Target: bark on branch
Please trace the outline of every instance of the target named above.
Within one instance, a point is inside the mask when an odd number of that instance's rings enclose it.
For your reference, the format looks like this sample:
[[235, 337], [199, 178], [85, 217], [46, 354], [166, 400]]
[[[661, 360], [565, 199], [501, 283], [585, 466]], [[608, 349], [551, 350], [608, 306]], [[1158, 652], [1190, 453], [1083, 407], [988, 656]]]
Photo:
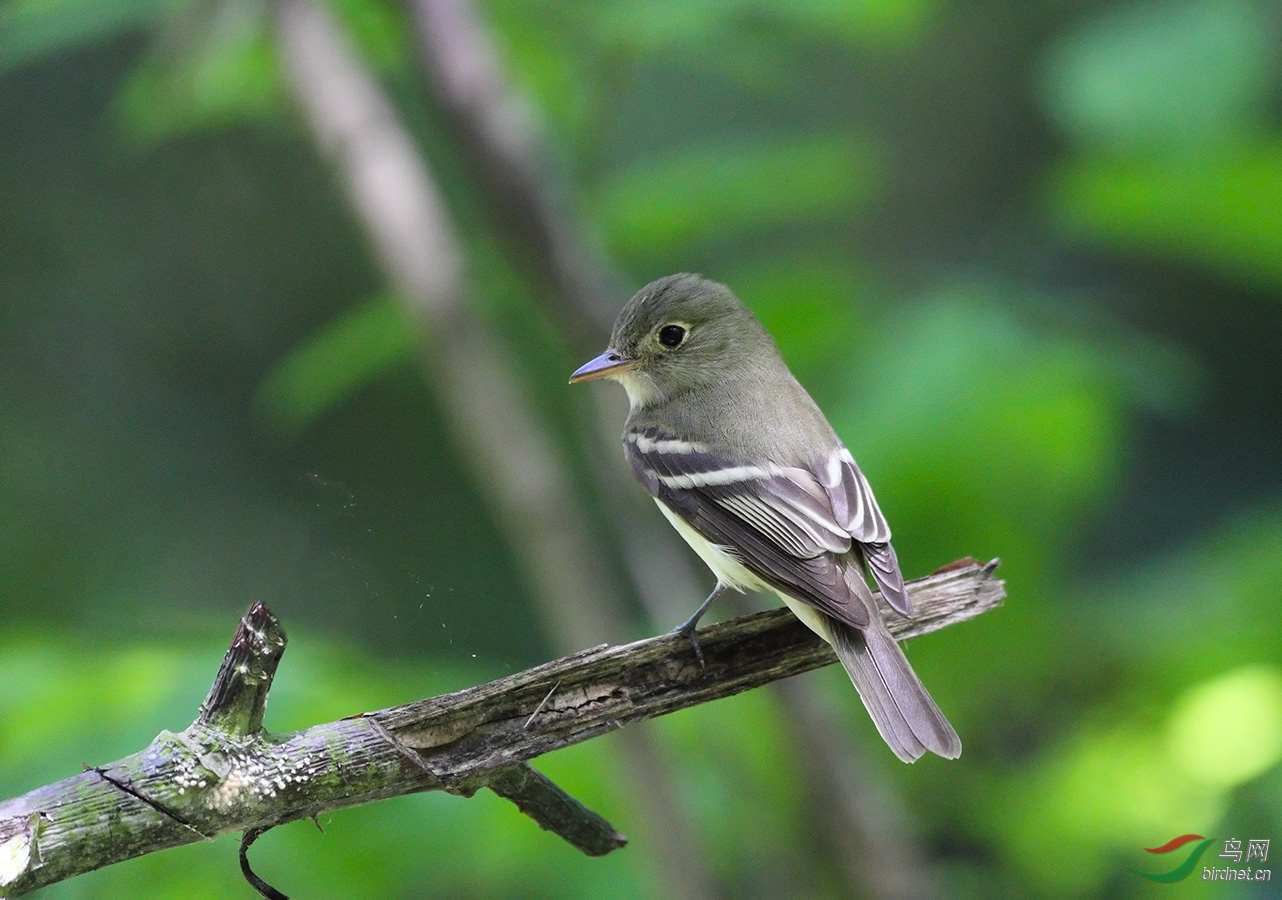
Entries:
[[[831, 650], [784, 608], [737, 618], [700, 631], [705, 663], [701, 668], [684, 636], [667, 634], [624, 645], [592, 648], [483, 685], [278, 736], [262, 730], [262, 712], [286, 637], [267, 608], [256, 603], [244, 617], [197, 720], [182, 733], [163, 732], [143, 751], [0, 804], [0, 896], [15, 897], [81, 873], [155, 851], [237, 831], [256, 832], [323, 812], [415, 792], [439, 789], [468, 796], [483, 786], [512, 801], [531, 817], [588, 854], [600, 855], [625, 844], [625, 837], [528, 765], [530, 759], [630, 724], [740, 692], [833, 662]], [[917, 615], [908, 621], [887, 610], [887, 624], [898, 639], [921, 635], [978, 615], [998, 604], [1005, 594], [993, 562], [983, 566], [969, 562], [910, 583]]]

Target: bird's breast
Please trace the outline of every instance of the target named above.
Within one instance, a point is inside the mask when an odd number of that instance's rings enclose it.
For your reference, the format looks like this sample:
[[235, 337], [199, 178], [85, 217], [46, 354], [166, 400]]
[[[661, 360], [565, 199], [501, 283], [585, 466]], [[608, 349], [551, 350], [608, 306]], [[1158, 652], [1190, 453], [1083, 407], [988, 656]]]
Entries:
[[742, 562], [728, 549], [710, 541], [664, 503], [656, 498], [655, 503], [674, 528], [699, 556], [714, 574], [720, 583], [739, 591], [750, 590], [766, 587], [766, 585], [744, 566]]

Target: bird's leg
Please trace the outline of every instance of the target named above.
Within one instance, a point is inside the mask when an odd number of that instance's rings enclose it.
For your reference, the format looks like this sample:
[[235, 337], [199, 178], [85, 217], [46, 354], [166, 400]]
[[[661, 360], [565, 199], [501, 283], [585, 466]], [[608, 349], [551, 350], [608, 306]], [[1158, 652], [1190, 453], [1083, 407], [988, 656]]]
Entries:
[[697, 624], [701, 618], [715, 601], [726, 589], [725, 585], [719, 582], [698, 608], [692, 616], [675, 628], [672, 632], [683, 634], [690, 642], [701, 667], [704, 663], [703, 653], [696, 634]]

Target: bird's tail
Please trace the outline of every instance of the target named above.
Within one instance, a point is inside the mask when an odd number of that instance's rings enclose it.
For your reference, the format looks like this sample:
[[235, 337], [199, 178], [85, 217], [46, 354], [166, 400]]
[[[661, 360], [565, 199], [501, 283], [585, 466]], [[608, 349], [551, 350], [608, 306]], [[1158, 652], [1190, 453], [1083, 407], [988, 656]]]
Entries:
[[915, 674], [901, 648], [886, 630], [874, 612], [874, 619], [866, 629], [859, 629], [825, 616], [831, 643], [882, 737], [899, 759], [905, 762], [914, 762], [928, 750], [948, 759], [958, 758], [962, 748], [957, 734]]

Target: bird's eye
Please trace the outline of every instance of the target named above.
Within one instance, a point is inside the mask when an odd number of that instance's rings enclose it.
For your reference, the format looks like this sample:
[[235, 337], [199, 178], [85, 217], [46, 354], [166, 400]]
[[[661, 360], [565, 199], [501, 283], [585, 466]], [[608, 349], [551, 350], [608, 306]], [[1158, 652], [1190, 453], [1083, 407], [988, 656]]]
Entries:
[[661, 328], [658, 334], [659, 340], [662, 345], [669, 348], [675, 348], [681, 344], [685, 338], [687, 333], [686, 329], [680, 325], [670, 324]]

